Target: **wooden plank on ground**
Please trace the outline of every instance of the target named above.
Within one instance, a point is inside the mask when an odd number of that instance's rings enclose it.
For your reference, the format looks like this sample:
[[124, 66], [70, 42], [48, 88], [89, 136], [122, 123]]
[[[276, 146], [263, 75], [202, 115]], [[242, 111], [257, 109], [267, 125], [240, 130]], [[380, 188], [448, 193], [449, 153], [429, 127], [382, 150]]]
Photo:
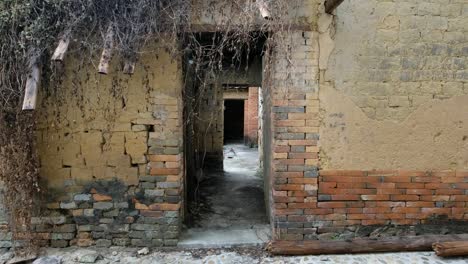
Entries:
[[309, 255], [332, 254], [372, 253], [383, 252], [425, 251], [432, 249], [432, 245], [439, 242], [460, 241], [468, 240], [468, 234], [461, 234], [459, 235], [427, 235], [391, 238], [385, 239], [356, 239], [349, 241], [274, 241], [269, 244], [268, 249], [273, 255]]

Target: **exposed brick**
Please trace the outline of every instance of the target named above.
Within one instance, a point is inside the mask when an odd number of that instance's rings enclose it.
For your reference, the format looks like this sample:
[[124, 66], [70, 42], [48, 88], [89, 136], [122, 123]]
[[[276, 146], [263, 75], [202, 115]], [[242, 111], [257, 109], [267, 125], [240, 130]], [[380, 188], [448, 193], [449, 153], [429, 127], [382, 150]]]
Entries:
[[112, 197], [108, 195], [100, 194], [96, 193], [98, 194], [93, 194], [93, 200], [97, 202], [112, 201]]

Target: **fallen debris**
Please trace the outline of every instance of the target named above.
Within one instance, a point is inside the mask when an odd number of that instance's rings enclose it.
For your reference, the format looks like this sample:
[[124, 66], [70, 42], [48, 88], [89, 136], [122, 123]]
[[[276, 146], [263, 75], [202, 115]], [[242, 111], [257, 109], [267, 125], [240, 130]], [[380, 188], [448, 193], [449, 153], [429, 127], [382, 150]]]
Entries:
[[62, 257], [56, 256], [44, 256], [46, 257], [41, 257], [35, 260], [32, 264], [61, 264], [62, 262]]
[[145, 255], [149, 254], [149, 249], [146, 247], [142, 249], [137, 251], [138, 255]]
[[87, 254], [80, 256], [78, 261], [81, 263], [95, 263], [98, 259], [100, 256], [100, 254], [98, 253], [89, 253], [91, 254]]
[[24, 262], [36, 260], [37, 256], [36, 254], [33, 254], [29, 255], [15, 256], [6, 263], [9, 264], [21, 263]]

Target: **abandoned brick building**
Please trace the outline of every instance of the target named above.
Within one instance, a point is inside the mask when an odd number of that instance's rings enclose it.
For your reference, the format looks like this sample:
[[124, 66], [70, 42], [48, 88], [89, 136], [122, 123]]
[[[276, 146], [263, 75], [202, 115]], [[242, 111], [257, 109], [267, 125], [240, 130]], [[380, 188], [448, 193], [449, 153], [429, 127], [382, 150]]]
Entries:
[[[53, 246], [173, 246], [179, 243], [195, 203], [189, 194], [198, 188], [196, 180], [204, 169], [197, 158], [202, 151], [213, 171], [222, 172], [230, 150], [225, 139], [240, 140], [237, 146], [244, 144], [246, 151], [258, 149], [258, 163], [263, 175], [256, 178], [263, 182], [262, 197], [254, 196], [263, 206], [263, 223], [274, 240], [313, 240], [323, 233], [339, 234], [357, 227], [410, 226], [468, 220], [468, 2], [464, 0], [361, 0], [345, 1], [330, 14], [326, 14], [323, 0], [303, 0], [301, 8], [294, 10], [295, 17], [286, 41], [292, 53], [286, 58], [279, 55], [271, 67], [272, 82], [264, 83], [264, 65], [260, 47], [254, 51], [247, 72], [227, 72], [208, 86], [197, 108], [199, 119], [185, 120], [189, 110], [184, 99], [194, 85], [185, 80], [191, 73], [189, 57], [172, 58], [164, 49], [140, 59], [132, 76], [122, 75], [117, 66], [107, 75], [99, 75], [93, 67], [76, 69], [72, 54], [65, 58], [65, 76], [60, 90], [68, 100], [59, 106], [39, 93], [37, 139], [41, 176], [47, 186], [47, 216], [34, 218], [33, 223], [39, 238]], [[205, 15], [198, 22], [207, 39], [214, 31], [217, 17]], [[286, 76], [284, 66], [288, 62], [292, 65], [291, 82], [281, 82]], [[116, 100], [109, 87], [120, 87], [121, 100]], [[2, 246], [12, 246], [7, 232], [2, 237]], [[78, 107], [74, 102], [78, 97], [86, 103]], [[83, 73], [68, 78], [70, 71]]]

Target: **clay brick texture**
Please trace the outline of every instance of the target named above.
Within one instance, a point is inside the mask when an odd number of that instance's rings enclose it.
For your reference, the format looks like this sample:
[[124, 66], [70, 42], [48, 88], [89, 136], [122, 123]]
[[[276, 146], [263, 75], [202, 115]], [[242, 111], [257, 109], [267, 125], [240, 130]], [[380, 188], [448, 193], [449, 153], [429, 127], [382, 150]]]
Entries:
[[[390, 224], [403, 225], [410, 225], [423, 224], [435, 217], [444, 219], [467, 220], [468, 216], [466, 189], [467, 171], [358, 171], [336, 170], [320, 170], [317, 209], [325, 208], [333, 210], [315, 217], [315, 220], [324, 221], [324, 225], [338, 226], [347, 224], [350, 219], [354, 225], [373, 225], [377, 224], [386, 225]], [[338, 222], [329, 222], [334, 220], [327, 218], [334, 213], [340, 213], [343, 219]], [[308, 212], [315, 215], [315, 208]]]
[[294, 32], [288, 44], [292, 45], [293, 53], [291, 57], [294, 58], [293, 64], [298, 65], [294, 73], [296, 78], [292, 82], [288, 82], [288, 77], [284, 74], [287, 70], [287, 59], [278, 54], [276, 58], [275, 71], [273, 78], [274, 92], [272, 96], [272, 115], [274, 134], [273, 145], [272, 184], [272, 195], [274, 207], [272, 210], [276, 239], [291, 240], [301, 240], [316, 232], [316, 227], [306, 216], [306, 211], [317, 207], [318, 181], [318, 117], [319, 104], [318, 99], [318, 85], [316, 81], [318, 72], [317, 51], [317, 35], [312, 32]]
[[258, 145], [259, 114], [258, 110], [259, 96], [258, 87], [249, 87], [249, 93], [248, 100], [245, 101], [244, 108], [244, 140], [247, 145], [254, 145], [252, 146]]

